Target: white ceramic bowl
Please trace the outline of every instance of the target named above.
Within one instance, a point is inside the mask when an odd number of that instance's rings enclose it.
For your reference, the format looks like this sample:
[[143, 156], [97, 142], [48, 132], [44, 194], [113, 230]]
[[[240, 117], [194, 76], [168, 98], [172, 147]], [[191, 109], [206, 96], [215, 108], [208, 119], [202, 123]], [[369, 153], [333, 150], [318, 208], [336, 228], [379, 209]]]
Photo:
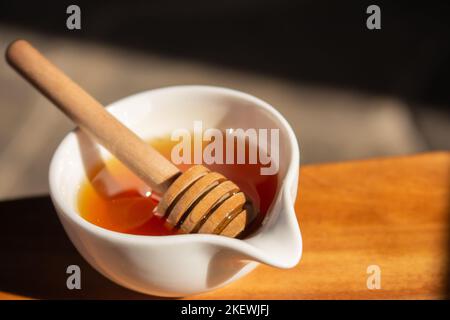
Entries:
[[[286, 120], [269, 104], [245, 93], [223, 88], [204, 86], [178, 86], [143, 92], [123, 99], [109, 106], [108, 110], [141, 137], [146, 139], [180, 128], [192, 128], [193, 120], [202, 120], [205, 128], [278, 128], [280, 135], [280, 149], [279, 180], [277, 194], [266, 219], [258, 231], [244, 240], [234, 239], [216, 235], [196, 234], [169, 236], [144, 236], [124, 234], [104, 229], [86, 221], [77, 212], [76, 199], [80, 184], [86, 176], [86, 170], [81, 151], [89, 148], [87, 141], [80, 132], [75, 131], [68, 134], [58, 147], [51, 162], [49, 176], [51, 196], [59, 217], [69, 237], [82, 256], [98, 271], [113, 281], [130, 289], [157, 296], [184, 296], [211, 290], [236, 280], [251, 271], [260, 263], [282, 268], [291, 268], [299, 262], [302, 251], [302, 240], [294, 210], [299, 170], [299, 152], [296, 137]], [[100, 147], [102, 159], [111, 156], [106, 150]]]

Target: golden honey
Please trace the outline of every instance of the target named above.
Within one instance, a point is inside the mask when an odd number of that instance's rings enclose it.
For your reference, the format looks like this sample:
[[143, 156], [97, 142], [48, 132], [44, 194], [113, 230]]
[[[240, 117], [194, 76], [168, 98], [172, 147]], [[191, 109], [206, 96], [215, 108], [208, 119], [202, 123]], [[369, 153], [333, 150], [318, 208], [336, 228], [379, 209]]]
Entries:
[[[156, 236], [177, 234], [178, 230], [172, 230], [165, 225], [164, 219], [154, 214], [154, 210], [158, 203], [159, 196], [152, 193], [150, 188], [115, 158], [111, 158], [104, 163], [82, 183], [78, 196], [78, 209], [82, 217], [88, 221], [100, 227], [114, 231], [131, 234]], [[220, 164], [204, 165], [212, 171], [219, 172], [237, 184], [240, 188], [252, 202], [258, 214], [247, 228], [246, 234], [257, 228], [265, 216], [275, 196], [278, 180], [276, 175], [261, 175], [261, 164], [247, 164]], [[158, 137], [148, 142], [164, 156], [170, 160], [172, 148], [178, 143], [170, 140], [170, 136]], [[190, 165], [182, 164], [178, 166], [181, 170], [186, 170]], [[250, 148], [246, 143], [246, 152]]]

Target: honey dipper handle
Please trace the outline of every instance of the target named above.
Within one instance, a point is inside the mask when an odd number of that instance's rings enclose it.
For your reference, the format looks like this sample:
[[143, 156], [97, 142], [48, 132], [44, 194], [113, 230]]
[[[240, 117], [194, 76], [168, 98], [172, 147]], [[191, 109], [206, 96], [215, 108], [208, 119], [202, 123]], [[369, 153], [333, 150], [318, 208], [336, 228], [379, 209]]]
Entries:
[[177, 168], [157, 151], [142, 140], [134, 133], [110, 114], [102, 105], [48, 60], [25, 40], [18, 40], [10, 44], [6, 52], [7, 61], [14, 68], [81, 128], [92, 136], [152, 188], [160, 192], [165, 192], [168, 187], [179, 173]]

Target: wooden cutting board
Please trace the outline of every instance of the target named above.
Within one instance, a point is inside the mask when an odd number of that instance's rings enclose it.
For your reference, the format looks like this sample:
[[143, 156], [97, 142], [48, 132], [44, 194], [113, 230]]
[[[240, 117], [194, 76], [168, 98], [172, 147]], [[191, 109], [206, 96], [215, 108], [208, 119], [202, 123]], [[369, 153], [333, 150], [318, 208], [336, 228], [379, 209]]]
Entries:
[[[281, 270], [261, 265], [251, 274], [232, 284], [216, 291], [190, 298], [201, 299], [421, 299], [450, 297], [449, 237], [450, 231], [450, 152], [440, 152], [410, 156], [318, 165], [308, 165], [301, 168], [299, 196], [295, 206], [304, 242], [303, 258], [297, 267], [289, 270]], [[2, 255], [0, 266], [0, 298], [144, 298], [148, 297], [124, 289], [108, 281], [87, 265], [67, 239], [57, 221], [48, 196], [0, 203], [0, 215], [6, 230], [0, 234], [0, 251]], [[78, 291], [70, 291], [65, 288], [65, 266], [78, 263], [83, 271], [83, 289]], [[369, 266], [380, 271], [380, 289], [369, 289], [367, 283]], [[17, 234], [22, 230], [22, 237]]]

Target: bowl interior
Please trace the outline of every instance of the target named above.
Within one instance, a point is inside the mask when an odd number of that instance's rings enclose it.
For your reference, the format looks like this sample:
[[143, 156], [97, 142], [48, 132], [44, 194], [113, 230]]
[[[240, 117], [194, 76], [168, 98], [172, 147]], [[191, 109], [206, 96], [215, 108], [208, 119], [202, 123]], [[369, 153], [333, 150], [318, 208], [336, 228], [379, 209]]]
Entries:
[[[280, 145], [279, 155], [278, 189], [288, 172], [292, 159], [292, 136], [287, 125], [278, 113], [266, 103], [249, 95], [232, 90], [220, 88], [199, 86], [181, 86], [154, 90], [145, 92], [128, 97], [111, 104], [107, 109], [141, 137], [145, 139], [170, 133], [176, 129], [185, 128], [192, 131], [194, 121], [202, 120], [203, 124], [203, 130], [210, 128], [225, 129], [232, 128], [279, 129]], [[111, 156], [106, 149], [96, 146], [81, 131], [70, 132], [57, 149], [51, 165], [50, 176], [51, 189], [55, 200], [68, 209], [66, 214], [78, 213], [76, 202], [78, 191], [82, 182], [86, 177], [90, 166], [94, 167], [99, 159], [107, 159]]]

